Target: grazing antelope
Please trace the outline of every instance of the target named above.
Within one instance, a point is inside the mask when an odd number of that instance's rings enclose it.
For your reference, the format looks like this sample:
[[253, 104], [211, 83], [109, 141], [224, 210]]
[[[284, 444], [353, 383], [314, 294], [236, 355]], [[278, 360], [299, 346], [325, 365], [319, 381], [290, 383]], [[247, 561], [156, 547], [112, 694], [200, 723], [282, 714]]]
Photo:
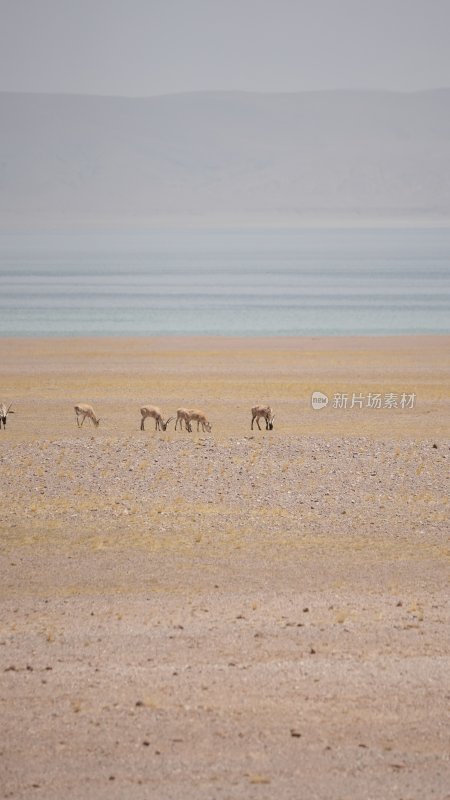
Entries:
[[193, 432], [190, 423], [190, 411], [184, 408], [178, 408], [177, 411], [177, 416], [175, 424], [175, 431], [177, 428], [178, 423], [180, 423], [180, 430], [182, 430], [183, 425], [183, 421], [184, 421], [187, 432]]
[[[97, 428], [100, 421], [97, 417], [91, 405], [85, 404], [76, 404], [74, 408], [76, 415], [77, 420], [77, 424], [80, 428], [82, 426], [86, 417], [90, 418], [90, 419]], [[80, 426], [79, 417], [82, 416], [83, 418]]]
[[142, 416], [140, 428], [144, 431], [144, 423], [146, 418], [149, 417], [153, 418], [155, 421], [155, 430], [159, 430], [166, 431], [168, 423], [174, 419], [174, 416], [170, 417], [164, 422], [160, 409], [157, 407], [149, 405], [150, 406], [145, 406], [140, 409], [140, 412]]
[[193, 409], [188, 411], [189, 417], [189, 424], [193, 421], [197, 421], [197, 431], [199, 431], [199, 426], [201, 424], [203, 432], [211, 432], [212, 427], [203, 411]]
[[251, 408], [252, 415], [251, 428], [253, 431], [253, 425], [255, 420], [260, 431], [259, 419], [262, 418], [265, 420], [266, 426], [266, 430], [273, 430], [273, 424], [275, 416], [272, 411], [271, 406], [265, 406], [257, 405]]
[[10, 404], [8, 408], [7, 408], [5, 403], [1, 402], [3, 403], [0, 403], [0, 430], [3, 422], [3, 428], [6, 428], [6, 423], [8, 414], [10, 414], [15, 413], [15, 412], [11, 410], [12, 403]]

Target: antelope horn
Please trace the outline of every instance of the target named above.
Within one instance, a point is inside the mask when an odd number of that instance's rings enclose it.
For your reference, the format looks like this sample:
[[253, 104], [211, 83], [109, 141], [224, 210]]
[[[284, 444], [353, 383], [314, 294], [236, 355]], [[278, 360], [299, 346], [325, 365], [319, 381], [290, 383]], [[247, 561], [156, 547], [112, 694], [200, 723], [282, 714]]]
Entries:
[[12, 403], [11, 403], [8, 408], [6, 413], [8, 414], [9, 413], [14, 413], [16, 412], [12, 411], [11, 410]]

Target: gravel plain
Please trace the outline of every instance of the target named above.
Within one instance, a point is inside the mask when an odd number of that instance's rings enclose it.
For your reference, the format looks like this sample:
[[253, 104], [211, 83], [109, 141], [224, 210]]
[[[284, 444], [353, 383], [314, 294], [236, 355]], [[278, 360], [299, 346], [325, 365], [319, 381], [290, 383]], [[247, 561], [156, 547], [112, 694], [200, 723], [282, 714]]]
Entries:
[[[265, 343], [250, 341], [10, 341], [3, 364], [3, 399], [14, 400], [16, 413], [0, 436], [2, 491], [0, 510], [1, 615], [0, 636], [0, 797], [26, 799], [243, 799], [321, 800], [450, 798], [450, 639], [449, 434], [450, 382], [448, 336], [413, 340], [290, 340]], [[414, 410], [310, 410], [309, 394], [312, 389], [366, 391], [373, 387], [415, 390], [419, 402]], [[155, 401], [170, 412], [187, 401], [206, 408], [214, 426], [211, 434], [139, 430], [139, 404]], [[269, 399], [278, 414], [274, 431], [250, 431], [249, 405]], [[101, 426], [76, 426], [73, 404], [92, 401], [102, 418]]]

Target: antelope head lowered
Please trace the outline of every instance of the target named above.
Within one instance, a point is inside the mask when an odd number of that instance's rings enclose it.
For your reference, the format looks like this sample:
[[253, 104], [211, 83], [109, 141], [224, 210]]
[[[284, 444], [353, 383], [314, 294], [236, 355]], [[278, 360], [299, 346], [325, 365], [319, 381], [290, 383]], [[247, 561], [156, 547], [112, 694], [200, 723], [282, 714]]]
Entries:
[[275, 416], [270, 406], [256, 405], [251, 410], [252, 415], [251, 426], [252, 431], [255, 419], [259, 429], [261, 430], [259, 420], [261, 418], [265, 420], [266, 430], [273, 430], [273, 425]]
[[[81, 428], [87, 416], [91, 420], [96, 428], [98, 427], [100, 420], [96, 415], [92, 406], [87, 404], [81, 404], [81, 403], [74, 406], [75, 414], [76, 412], [77, 425]], [[80, 416], [82, 418], [81, 425], [79, 420]]]
[[174, 417], [169, 417], [165, 422], [160, 409], [157, 407], [149, 405], [141, 408], [141, 430], [144, 430], [145, 419], [149, 417], [155, 419], [155, 430], [159, 430], [166, 431], [168, 423], [174, 419]]
[[11, 403], [8, 408], [4, 402], [0, 403], [0, 429], [1, 429], [3, 423], [3, 428], [6, 428], [6, 423], [8, 414], [16, 413], [12, 410], [11, 409], [12, 403]]

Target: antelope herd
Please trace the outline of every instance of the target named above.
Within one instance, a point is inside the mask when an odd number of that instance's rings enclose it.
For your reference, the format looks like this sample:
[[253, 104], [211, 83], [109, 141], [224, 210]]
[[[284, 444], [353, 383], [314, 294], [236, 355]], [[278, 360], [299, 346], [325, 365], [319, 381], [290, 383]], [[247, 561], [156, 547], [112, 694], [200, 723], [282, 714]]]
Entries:
[[[177, 408], [176, 416], [170, 416], [164, 421], [163, 415], [159, 407], [151, 405], [147, 405], [140, 408], [141, 418], [140, 430], [145, 430], [145, 419], [150, 418], [155, 420], [155, 430], [167, 431], [168, 423], [175, 419], [175, 431], [179, 425], [181, 431], [184, 425], [186, 430], [190, 433], [192, 432], [192, 422], [197, 423], [197, 433], [201, 428], [203, 433], [212, 431], [212, 426], [203, 411], [196, 409]], [[251, 422], [252, 431], [255, 419], [259, 430], [261, 430], [259, 420], [264, 419], [266, 430], [273, 430], [274, 415], [270, 406], [255, 405], [251, 410], [252, 417]], [[100, 421], [91, 405], [80, 403], [74, 406], [78, 428], [82, 427], [86, 417], [98, 428]], [[5, 403], [0, 402], [0, 427], [6, 428], [7, 415], [14, 413], [11, 409], [12, 403], [7, 407]]]

